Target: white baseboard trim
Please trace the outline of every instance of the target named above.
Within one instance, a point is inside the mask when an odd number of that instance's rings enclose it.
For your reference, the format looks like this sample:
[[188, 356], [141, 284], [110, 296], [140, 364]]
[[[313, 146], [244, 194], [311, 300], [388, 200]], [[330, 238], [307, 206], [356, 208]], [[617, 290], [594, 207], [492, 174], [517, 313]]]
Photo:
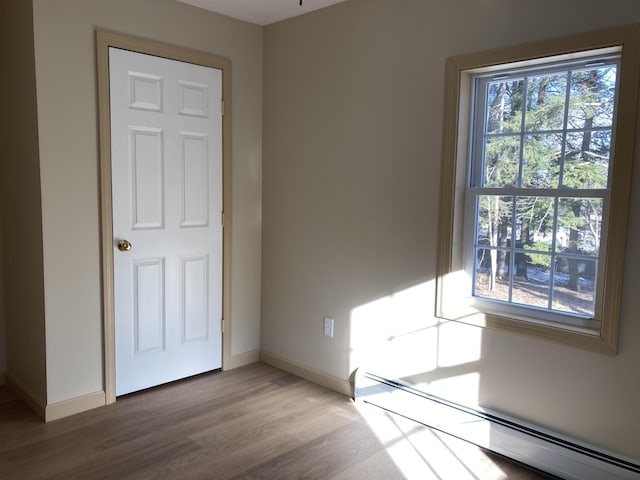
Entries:
[[106, 396], [104, 390], [69, 399], [48, 405], [45, 410], [45, 421], [48, 422], [60, 419], [66, 417], [92, 409], [104, 406], [106, 405]]
[[48, 422], [56, 420], [88, 410], [106, 405], [106, 397], [104, 391], [97, 392], [66, 400], [48, 405], [20, 381], [8, 373], [5, 378], [7, 386], [39, 416], [43, 421]]
[[260, 360], [265, 363], [298, 376], [317, 384], [347, 396], [353, 397], [353, 388], [351, 383], [347, 380], [336, 377], [284, 359], [267, 351], [262, 350], [260, 353]]
[[37, 395], [28, 387], [18, 379], [10, 374], [6, 374], [6, 385], [42, 419], [45, 420], [45, 406], [46, 402]]
[[237, 368], [251, 364], [256, 363], [260, 361], [260, 350], [254, 350], [252, 351], [244, 352], [239, 354], [231, 355], [229, 360], [229, 364], [225, 366], [224, 370], [229, 370]]

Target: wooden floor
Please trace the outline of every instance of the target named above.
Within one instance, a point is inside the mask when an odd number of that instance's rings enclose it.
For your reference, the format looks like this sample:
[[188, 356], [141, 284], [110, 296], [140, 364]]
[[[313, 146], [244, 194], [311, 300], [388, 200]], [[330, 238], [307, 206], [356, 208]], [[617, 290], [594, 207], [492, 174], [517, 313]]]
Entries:
[[66, 479], [346, 479], [389, 480], [405, 478], [451, 480], [539, 479], [543, 477], [460, 441], [366, 405], [356, 405], [350, 399], [267, 365], [255, 364], [232, 371], [201, 376], [121, 398], [113, 405], [45, 424], [4, 387], [0, 387], [0, 479]]

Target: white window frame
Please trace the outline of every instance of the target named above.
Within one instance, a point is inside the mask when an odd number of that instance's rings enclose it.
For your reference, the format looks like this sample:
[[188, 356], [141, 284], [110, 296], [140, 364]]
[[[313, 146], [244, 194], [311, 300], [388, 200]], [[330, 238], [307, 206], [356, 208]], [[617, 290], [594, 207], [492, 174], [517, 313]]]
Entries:
[[[640, 25], [632, 25], [548, 40], [532, 44], [449, 58], [446, 67], [446, 78], [441, 203], [437, 276], [436, 315], [441, 318], [547, 339], [598, 352], [612, 354], [617, 353], [619, 317], [631, 180], [636, 128], [640, 55]], [[532, 68], [552, 62], [575, 62], [596, 56], [621, 55], [621, 65], [618, 69], [617, 111], [614, 123], [609, 174], [611, 187], [606, 192], [609, 208], [603, 212], [601, 259], [598, 269], [598, 290], [593, 319], [563, 315], [472, 297], [472, 276], [466, 268], [473, 255], [474, 233], [469, 233], [469, 225], [475, 225], [475, 206], [468, 193], [470, 182], [470, 154], [472, 150], [474, 77], [509, 69]]]

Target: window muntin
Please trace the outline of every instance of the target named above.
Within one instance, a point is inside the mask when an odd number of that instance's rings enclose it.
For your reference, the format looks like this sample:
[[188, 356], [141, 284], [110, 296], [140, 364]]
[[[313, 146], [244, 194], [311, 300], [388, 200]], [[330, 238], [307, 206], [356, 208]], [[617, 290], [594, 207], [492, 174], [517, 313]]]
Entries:
[[472, 296], [485, 309], [528, 318], [534, 315], [544, 321], [568, 323], [579, 327], [597, 328], [602, 277], [599, 272], [606, 241], [605, 228], [610, 192], [610, 168], [619, 66], [619, 55], [526, 69], [501, 71], [474, 77], [474, 110], [466, 208], [474, 214], [467, 214], [465, 227], [466, 269], [472, 279]]

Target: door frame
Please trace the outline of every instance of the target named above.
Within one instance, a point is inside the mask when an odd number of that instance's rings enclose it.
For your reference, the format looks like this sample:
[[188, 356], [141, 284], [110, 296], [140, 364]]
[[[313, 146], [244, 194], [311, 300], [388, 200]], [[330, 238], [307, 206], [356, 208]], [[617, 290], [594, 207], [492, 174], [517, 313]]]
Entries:
[[226, 369], [230, 364], [231, 329], [230, 322], [230, 291], [231, 199], [231, 62], [229, 58], [186, 48], [104, 30], [96, 29], [96, 46], [98, 102], [100, 202], [103, 333], [103, 346], [104, 388], [107, 405], [116, 402], [115, 373], [115, 320], [112, 193], [111, 188], [111, 161], [109, 47], [113, 47], [222, 70], [222, 92], [223, 108], [222, 129], [223, 211], [221, 221], [223, 225], [222, 292], [222, 369]]

